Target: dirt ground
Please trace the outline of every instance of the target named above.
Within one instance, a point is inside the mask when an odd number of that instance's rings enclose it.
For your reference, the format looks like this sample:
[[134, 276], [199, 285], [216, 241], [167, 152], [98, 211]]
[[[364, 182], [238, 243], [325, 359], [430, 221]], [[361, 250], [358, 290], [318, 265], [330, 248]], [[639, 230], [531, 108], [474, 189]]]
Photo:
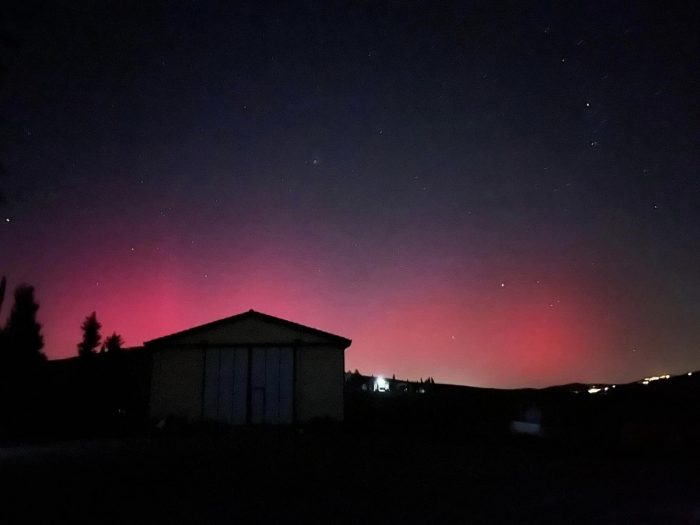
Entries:
[[685, 524], [700, 523], [699, 454], [672, 450], [604, 450], [513, 436], [463, 436], [395, 428], [354, 428], [338, 426], [301, 429], [247, 430], [88, 440], [0, 449], [0, 523], [213, 523], [558, 523], [584, 523]]

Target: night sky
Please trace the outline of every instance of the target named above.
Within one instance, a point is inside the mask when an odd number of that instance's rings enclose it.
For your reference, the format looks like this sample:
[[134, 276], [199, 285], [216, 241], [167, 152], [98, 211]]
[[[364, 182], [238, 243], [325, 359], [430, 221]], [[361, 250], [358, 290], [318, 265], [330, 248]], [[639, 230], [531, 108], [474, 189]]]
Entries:
[[0, 160], [5, 168], [0, 180], [0, 274], [7, 274], [10, 289], [24, 281], [35, 285], [49, 358], [75, 356], [83, 318], [95, 309], [107, 335], [116, 329], [130, 345], [252, 308], [352, 338], [345, 368], [412, 378], [433, 376], [436, 381], [496, 387], [539, 386], [576, 381], [620, 382], [660, 373], [679, 373], [700, 368], [700, 8], [607, 1], [498, 4], [494, 2], [316, 2], [224, 6], [197, 2], [53, 2], [28, 8], [26, 1], [0, 7]]

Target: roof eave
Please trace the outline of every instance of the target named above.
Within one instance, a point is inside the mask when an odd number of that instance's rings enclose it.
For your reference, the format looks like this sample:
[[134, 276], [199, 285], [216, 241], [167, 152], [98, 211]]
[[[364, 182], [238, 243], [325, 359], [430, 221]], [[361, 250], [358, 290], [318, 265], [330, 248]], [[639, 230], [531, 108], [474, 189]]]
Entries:
[[179, 337], [187, 335], [191, 335], [225, 324], [242, 320], [248, 317], [257, 317], [272, 323], [284, 326], [321, 337], [327, 339], [331, 346], [335, 346], [344, 350], [348, 348], [352, 342], [351, 340], [343, 337], [311, 327], [259, 312], [255, 311], [251, 310], [225, 318], [170, 334], [144, 342], [144, 347], [152, 348], [167, 344]]

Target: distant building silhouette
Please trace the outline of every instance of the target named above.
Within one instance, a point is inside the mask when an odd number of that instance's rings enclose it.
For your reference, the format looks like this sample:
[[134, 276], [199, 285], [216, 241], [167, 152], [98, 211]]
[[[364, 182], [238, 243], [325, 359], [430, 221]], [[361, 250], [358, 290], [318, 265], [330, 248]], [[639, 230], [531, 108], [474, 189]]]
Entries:
[[353, 372], [346, 372], [345, 377], [346, 390], [353, 392], [370, 392], [380, 394], [423, 394], [429, 391], [435, 383], [433, 379], [429, 378], [425, 381], [412, 381], [405, 379], [397, 379], [394, 373], [391, 379], [380, 376], [363, 376], [357, 369]]

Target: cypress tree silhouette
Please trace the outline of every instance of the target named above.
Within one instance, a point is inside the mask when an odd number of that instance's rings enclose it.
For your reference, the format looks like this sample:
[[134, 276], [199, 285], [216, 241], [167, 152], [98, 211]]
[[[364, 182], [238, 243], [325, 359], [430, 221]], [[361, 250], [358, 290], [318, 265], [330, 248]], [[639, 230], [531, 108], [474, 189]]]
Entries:
[[121, 336], [114, 331], [113, 334], [107, 337], [104, 342], [103, 349], [108, 353], [112, 354], [117, 353], [122, 351], [124, 342]]
[[24, 368], [32, 366], [45, 360], [45, 355], [41, 352], [44, 345], [43, 337], [41, 333], [41, 324], [37, 322], [36, 316], [39, 306], [34, 297], [34, 287], [24, 284], [16, 288], [14, 296], [14, 304], [3, 333], [4, 345], [4, 359], [9, 369], [20, 367]]
[[99, 331], [102, 325], [97, 321], [96, 312], [93, 311], [90, 315], [87, 316], [81, 326], [83, 333], [83, 340], [77, 345], [78, 349], [78, 355], [82, 357], [88, 357], [95, 354], [98, 347], [101, 341], [101, 336]]

